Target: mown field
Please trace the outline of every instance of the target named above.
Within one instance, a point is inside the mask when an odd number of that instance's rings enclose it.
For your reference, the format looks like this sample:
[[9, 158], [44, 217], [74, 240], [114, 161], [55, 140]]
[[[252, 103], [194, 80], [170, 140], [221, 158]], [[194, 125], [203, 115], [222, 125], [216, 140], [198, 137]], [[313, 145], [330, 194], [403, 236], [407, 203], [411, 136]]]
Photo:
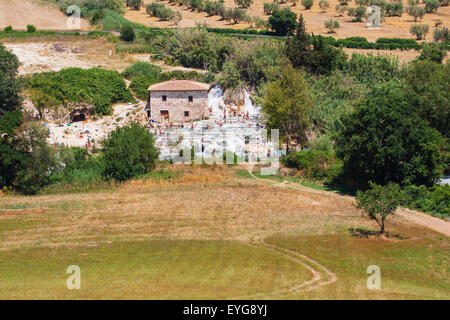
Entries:
[[[109, 185], [85, 194], [67, 193], [28, 197], [9, 195], [0, 196], [0, 298], [5, 299], [226, 299], [234, 298], [267, 299], [450, 299], [449, 265], [449, 238], [396, 216], [390, 217], [387, 224], [389, 239], [372, 236], [377, 229], [376, 224], [365, 217], [353, 206], [353, 198], [306, 188], [296, 190], [250, 178], [236, 172], [234, 168], [177, 166], [166, 168], [172, 175], [156, 175], [122, 184]], [[67, 290], [65, 269], [72, 264], [81, 267], [81, 290]], [[381, 290], [369, 290], [366, 286], [368, 265], [378, 265], [381, 269]]]

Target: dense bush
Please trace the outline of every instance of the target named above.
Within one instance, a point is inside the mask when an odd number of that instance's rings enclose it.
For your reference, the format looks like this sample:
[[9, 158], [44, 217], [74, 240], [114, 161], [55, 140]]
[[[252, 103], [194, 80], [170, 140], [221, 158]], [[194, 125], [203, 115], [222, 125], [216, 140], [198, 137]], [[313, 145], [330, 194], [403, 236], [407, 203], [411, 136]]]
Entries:
[[158, 152], [154, 145], [154, 139], [152, 134], [145, 128], [135, 124], [118, 128], [111, 132], [107, 139], [103, 142], [102, 159], [104, 167], [104, 174], [108, 177], [118, 181], [124, 181], [147, 173], [153, 169], [158, 158]]
[[157, 78], [162, 70], [161, 67], [151, 64], [147, 62], [136, 62], [130, 66], [125, 69], [123, 73], [124, 78], [130, 80], [135, 77], [137, 76], [141, 76], [153, 78]]
[[422, 47], [422, 49], [421, 53], [418, 58], [418, 60], [429, 60], [441, 64], [447, 53], [445, 50], [438, 45], [434, 43], [424, 43]]
[[397, 1], [393, 2], [383, 2], [382, 9], [383, 7], [386, 16], [388, 17], [392, 17], [396, 16], [401, 17], [403, 13], [403, 5], [402, 1]]
[[96, 68], [90, 69], [69, 68], [56, 72], [52, 72], [36, 74], [29, 77], [26, 85], [35, 106], [42, 112], [44, 108], [56, 108], [62, 105], [68, 106], [79, 103], [87, 103], [93, 105], [95, 113], [100, 114], [110, 114], [114, 103], [135, 101], [131, 93], [126, 87], [124, 80], [118, 72]]
[[434, 186], [429, 189], [422, 185], [420, 186], [411, 185], [404, 188], [403, 191], [402, 203], [410, 208], [430, 213], [436, 216], [443, 218], [450, 218], [450, 185], [438, 186]]
[[291, 153], [285, 157], [283, 157], [281, 161], [286, 167], [298, 169], [302, 175], [310, 179], [321, 180], [327, 179], [334, 180], [340, 173], [342, 166], [342, 162], [336, 159], [333, 153], [325, 151], [305, 150], [295, 153]]
[[448, 42], [450, 41], [450, 37], [449, 30], [447, 27], [444, 27], [440, 29], [438, 28], [434, 30], [433, 35], [434, 41], [439, 42], [439, 41], [444, 42]]
[[428, 13], [430, 13], [437, 10], [440, 6], [440, 4], [438, 0], [424, 0], [425, 6], [425, 11]]
[[225, 8], [222, 1], [214, 1], [206, 0], [204, 6], [204, 11], [210, 16], [212, 16], [217, 15], [222, 16], [225, 10]]
[[402, 76], [402, 71], [399, 63], [398, 58], [381, 55], [374, 56], [371, 53], [367, 54], [362, 54], [354, 53], [346, 65], [346, 71], [358, 81], [367, 85], [372, 86], [377, 83], [384, 82], [388, 79], [398, 81]]
[[29, 33], [33, 33], [37, 31], [36, 27], [33, 25], [29, 25], [31, 24], [27, 25], [27, 32]]
[[236, 4], [237, 5], [242, 8], [248, 8], [253, 4], [253, 0], [234, 0]]
[[124, 25], [121, 29], [120, 36], [121, 40], [128, 42], [130, 42], [134, 41], [136, 36], [134, 30], [132, 26], [128, 25]]
[[272, 29], [278, 35], [285, 35], [292, 31], [296, 28], [297, 24], [296, 20], [298, 16], [293, 12], [284, 8], [283, 10], [277, 10], [273, 12], [269, 19], [269, 23]]
[[88, 191], [95, 187], [103, 184], [107, 181], [103, 175], [104, 169], [103, 163], [100, 158], [102, 157], [90, 155], [86, 149], [78, 148], [59, 148], [56, 154], [56, 158], [59, 163], [59, 169], [49, 177], [49, 186], [40, 192], [63, 192], [69, 190], [73, 192], [79, 192]]
[[301, 0], [302, 5], [305, 7], [305, 10], [309, 10], [313, 5], [313, 0]]

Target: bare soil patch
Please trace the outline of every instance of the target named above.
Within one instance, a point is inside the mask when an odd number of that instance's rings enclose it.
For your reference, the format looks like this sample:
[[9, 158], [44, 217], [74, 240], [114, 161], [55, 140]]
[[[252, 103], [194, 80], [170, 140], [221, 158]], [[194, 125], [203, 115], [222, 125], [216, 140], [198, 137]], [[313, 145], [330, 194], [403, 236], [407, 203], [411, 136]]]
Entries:
[[[380, 29], [368, 29], [364, 23], [357, 23], [351, 22], [352, 18], [346, 15], [339, 17], [334, 7], [340, 3], [336, 0], [329, 0], [330, 6], [326, 13], [322, 13], [316, 0], [313, 6], [310, 10], [305, 10], [303, 6], [299, 3], [295, 6], [291, 7], [291, 10], [298, 14], [303, 14], [308, 30], [315, 34], [328, 35], [323, 23], [331, 18], [339, 21], [341, 27], [333, 36], [337, 38], [343, 38], [355, 36], [359, 36], [366, 37], [370, 42], [382, 37], [414, 38], [409, 31], [410, 26], [414, 23], [413, 19], [405, 13], [400, 17], [386, 17], [382, 23]], [[239, 29], [248, 27], [248, 23], [230, 24], [226, 21], [222, 21], [219, 16], [208, 17], [206, 13], [200, 13], [192, 11], [183, 6], [181, 7], [170, 4], [166, 1], [160, 1], [171, 8], [180, 11], [183, 19], [177, 27], [192, 27], [198, 24], [205, 24], [210, 27], [231, 28]], [[145, 8], [141, 8], [141, 11], [127, 10], [125, 17], [130, 20], [149, 26], [158, 27], [175, 27], [172, 22], [167, 22], [159, 21], [158, 18], [150, 17], [145, 13]], [[435, 28], [434, 23], [437, 19], [441, 19], [444, 26], [449, 27], [450, 15], [450, 6], [445, 7], [440, 7], [437, 12], [425, 15], [419, 22], [430, 25], [430, 31], [426, 39], [431, 39]], [[264, 15], [263, 7], [264, 2], [270, 2], [270, 0], [255, 0], [251, 7], [245, 11], [251, 16], [258, 16], [266, 19], [269, 17]], [[236, 6], [234, 0], [224, 0], [225, 7], [233, 8]], [[406, 0], [403, 0], [404, 9], [409, 6]], [[144, 3], [149, 3], [154, 2], [157, 0], [145, 0]], [[356, 7], [356, 4], [351, 3], [349, 7]], [[289, 4], [285, 4], [281, 6], [289, 6]]]
[[[2, 29], [9, 25], [10, 25], [17, 30], [26, 30], [27, 25], [30, 24], [34, 25], [39, 30], [71, 30], [67, 25], [67, 18], [65, 14], [59, 10], [57, 6], [51, 5], [47, 2], [32, 0], [0, 0], [0, 29]], [[82, 20], [81, 25], [82, 30], [88, 29], [89, 25], [86, 21]]]

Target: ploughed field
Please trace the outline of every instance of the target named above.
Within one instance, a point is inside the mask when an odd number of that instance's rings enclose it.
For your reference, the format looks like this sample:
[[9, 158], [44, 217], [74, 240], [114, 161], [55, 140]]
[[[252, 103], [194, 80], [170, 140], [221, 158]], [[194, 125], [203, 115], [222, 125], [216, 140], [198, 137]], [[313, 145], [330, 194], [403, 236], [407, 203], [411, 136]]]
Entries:
[[[388, 239], [371, 235], [377, 230], [376, 223], [363, 216], [354, 206], [352, 197], [300, 187], [295, 189], [286, 187], [295, 182], [273, 183], [251, 177], [232, 167], [218, 166], [205, 167], [180, 165], [163, 168], [172, 173], [110, 186], [83, 194], [67, 193], [28, 197], [9, 195], [0, 196], [0, 299], [32, 298], [45, 299], [230, 299], [235, 298], [258, 299], [334, 299], [389, 298], [450, 299], [449, 262], [449, 238], [396, 216], [387, 218]], [[66, 289], [66, 268], [75, 264], [81, 268], [81, 290]], [[367, 268], [372, 264], [381, 268], [381, 290], [367, 289]]]

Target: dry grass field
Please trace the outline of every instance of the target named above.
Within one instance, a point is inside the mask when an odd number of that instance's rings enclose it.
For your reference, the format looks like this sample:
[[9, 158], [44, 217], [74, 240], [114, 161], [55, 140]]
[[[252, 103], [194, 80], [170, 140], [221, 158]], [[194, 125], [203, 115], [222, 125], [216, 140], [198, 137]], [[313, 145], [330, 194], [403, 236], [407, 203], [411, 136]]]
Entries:
[[[292, 189], [247, 177], [234, 168], [174, 166], [161, 169], [171, 172], [170, 179], [152, 178], [137, 180], [84, 194], [65, 193], [30, 197], [6, 195], [0, 196], [0, 298], [98, 299], [107, 298], [181, 299], [188, 298], [226, 299], [230, 298], [345, 299], [372, 299], [393, 298], [450, 299], [449, 262], [450, 238], [397, 216], [390, 217], [386, 225], [391, 238], [379, 238], [371, 235], [376, 229], [376, 224], [365, 217], [353, 206], [353, 198], [306, 188]], [[79, 265], [82, 271], [82, 290], [71, 290], [65, 288], [66, 268], [70, 265]], [[368, 290], [366, 268], [374, 264], [380, 266], [382, 275], [382, 290]]]
[[[333, 36], [337, 38], [343, 38], [355, 36], [360, 36], [365, 37], [370, 41], [374, 41], [381, 37], [386, 37], [413, 38], [409, 31], [410, 26], [414, 23], [411, 17], [404, 12], [402, 17], [386, 17], [382, 24], [380, 29], [370, 29], [366, 28], [365, 23], [355, 23], [351, 22], [352, 17], [346, 16], [339, 17], [335, 9], [336, 5], [340, 3], [336, 0], [329, 0], [330, 7], [326, 13], [322, 13], [317, 0], [315, 0], [313, 7], [309, 10], [305, 10], [299, 1], [296, 6], [292, 6], [291, 10], [298, 14], [303, 14], [308, 30], [315, 34], [328, 35], [323, 23], [331, 18], [339, 21], [341, 28]], [[159, 1], [170, 7], [179, 10], [182, 14], [182, 19], [178, 27], [192, 27], [198, 24], [205, 24], [211, 27], [234, 28], [244, 28], [248, 27], [248, 23], [232, 24], [221, 20], [219, 16], [208, 17], [206, 13], [193, 12], [185, 7], [180, 7], [173, 5], [169, 5], [167, 1]], [[176, 27], [170, 22], [163, 22], [153, 17], [149, 17], [142, 7], [140, 11], [128, 10], [125, 16], [129, 20], [149, 26], [162, 27]], [[450, 15], [450, 6], [446, 7], [440, 7], [437, 12], [427, 14], [418, 22], [430, 25], [430, 31], [428, 37], [430, 39], [434, 28], [434, 23], [437, 19], [441, 19], [444, 25], [449, 27]], [[264, 15], [263, 8], [264, 2], [269, 2], [272, 0], [255, 0], [251, 7], [245, 11], [251, 16], [257, 16], [265, 18], [269, 18]], [[225, 6], [231, 8], [236, 6], [234, 0], [224, 0]], [[403, 0], [404, 8], [408, 6], [407, 0]], [[144, 0], [144, 3], [154, 2], [157, 0]], [[349, 4], [350, 7], [357, 7], [354, 2]], [[285, 4], [281, 6], [290, 6], [290, 4]]]

